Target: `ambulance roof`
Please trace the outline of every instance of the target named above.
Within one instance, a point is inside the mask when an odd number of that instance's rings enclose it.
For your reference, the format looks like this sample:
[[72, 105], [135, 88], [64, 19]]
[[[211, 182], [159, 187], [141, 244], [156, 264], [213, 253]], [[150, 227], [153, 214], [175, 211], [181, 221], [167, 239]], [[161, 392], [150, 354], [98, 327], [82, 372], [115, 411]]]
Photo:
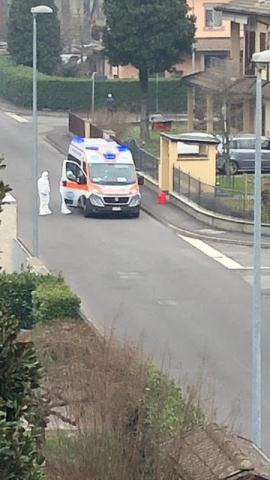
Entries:
[[74, 137], [71, 141], [69, 152], [76, 156], [81, 157], [79, 153], [83, 154], [89, 164], [106, 162], [107, 163], [117, 163], [134, 164], [133, 160], [132, 155], [129, 149], [126, 145], [120, 145], [112, 139], [94, 138], [88, 138]]

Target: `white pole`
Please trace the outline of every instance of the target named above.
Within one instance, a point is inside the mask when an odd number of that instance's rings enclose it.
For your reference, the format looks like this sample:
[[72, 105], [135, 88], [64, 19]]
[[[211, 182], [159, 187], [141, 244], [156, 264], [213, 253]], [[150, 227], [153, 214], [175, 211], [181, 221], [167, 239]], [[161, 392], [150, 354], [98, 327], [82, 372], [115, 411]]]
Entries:
[[260, 269], [261, 265], [261, 144], [262, 122], [262, 93], [261, 70], [258, 66], [256, 72], [256, 127], [255, 180], [255, 194], [254, 217], [254, 268], [253, 291], [253, 306], [252, 337], [252, 441], [259, 447], [261, 447], [261, 273]]
[[92, 77], [92, 106], [91, 104], [92, 108], [92, 116], [94, 115], [95, 111], [95, 81], [96, 73], [98, 72], [93, 72]]
[[160, 74], [156, 73], [156, 113], [158, 113], [159, 107], [159, 93], [158, 89], [159, 85], [159, 75]]
[[38, 194], [37, 190], [38, 170], [38, 156], [37, 139], [38, 135], [37, 126], [37, 80], [36, 76], [37, 62], [37, 40], [36, 13], [33, 13], [33, 256], [38, 258], [39, 252], [38, 229]]
[[37, 24], [36, 20], [37, 14], [45, 13], [43, 14], [53, 13], [53, 10], [49, 7], [45, 5], [39, 5], [31, 8], [30, 10], [33, 16], [33, 86], [32, 90], [33, 100], [33, 166], [32, 168], [33, 186], [33, 254], [34, 258], [39, 256], [38, 222], [38, 193], [37, 189], [38, 173], [38, 136], [37, 113]]

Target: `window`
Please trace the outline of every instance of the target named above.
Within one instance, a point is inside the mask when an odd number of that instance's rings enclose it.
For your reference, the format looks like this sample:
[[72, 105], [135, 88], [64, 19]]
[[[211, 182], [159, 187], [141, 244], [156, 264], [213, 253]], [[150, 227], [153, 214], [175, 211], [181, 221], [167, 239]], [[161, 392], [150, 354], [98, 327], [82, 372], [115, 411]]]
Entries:
[[243, 139], [238, 141], [238, 147], [239, 149], [248, 150], [254, 150], [255, 148], [255, 139]]
[[205, 9], [205, 28], [221, 28], [222, 26], [222, 12], [218, 11], [214, 9], [214, 6], [206, 6]]

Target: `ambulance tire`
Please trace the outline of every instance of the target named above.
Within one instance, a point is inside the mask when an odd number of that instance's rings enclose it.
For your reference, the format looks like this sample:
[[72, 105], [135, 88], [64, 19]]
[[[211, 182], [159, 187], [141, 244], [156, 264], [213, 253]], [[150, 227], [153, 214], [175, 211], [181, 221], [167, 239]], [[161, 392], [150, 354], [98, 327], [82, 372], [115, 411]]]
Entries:
[[139, 218], [140, 214], [140, 209], [138, 210], [134, 213], [132, 214], [132, 218]]
[[84, 214], [84, 217], [87, 218], [92, 216], [92, 212], [91, 205], [89, 199], [83, 198], [81, 201]]

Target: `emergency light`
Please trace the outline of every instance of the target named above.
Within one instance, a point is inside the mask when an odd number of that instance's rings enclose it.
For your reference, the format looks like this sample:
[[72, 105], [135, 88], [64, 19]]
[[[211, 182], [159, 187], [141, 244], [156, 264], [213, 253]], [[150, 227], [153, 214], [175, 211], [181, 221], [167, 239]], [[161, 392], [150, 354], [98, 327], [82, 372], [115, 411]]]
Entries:
[[130, 149], [125, 145], [120, 145], [118, 146], [117, 147], [118, 151], [121, 152], [127, 151]]
[[104, 153], [104, 157], [108, 160], [114, 160], [116, 157], [117, 156], [113, 153]]
[[72, 141], [79, 143], [84, 143], [84, 138], [77, 136], [75, 137], [73, 137]]

